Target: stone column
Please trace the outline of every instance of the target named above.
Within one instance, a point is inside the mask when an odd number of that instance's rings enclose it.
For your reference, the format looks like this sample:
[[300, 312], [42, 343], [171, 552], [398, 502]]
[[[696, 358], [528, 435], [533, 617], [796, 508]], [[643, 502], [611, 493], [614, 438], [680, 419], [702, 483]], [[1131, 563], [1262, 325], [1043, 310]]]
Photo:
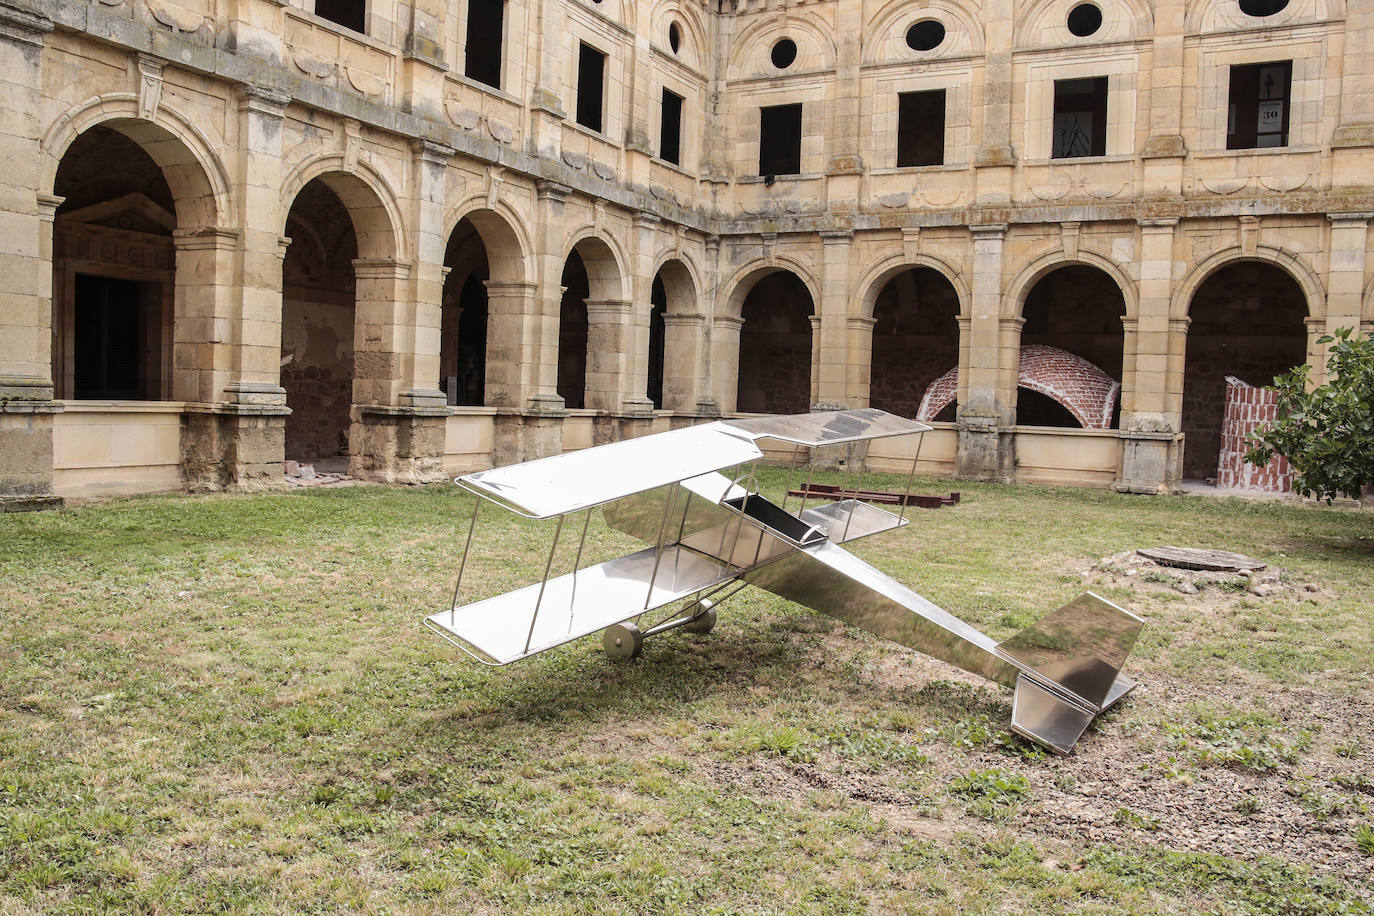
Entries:
[[712, 389], [716, 401], [724, 415], [736, 412], [737, 404], [740, 345], [740, 334], [744, 322], [741, 317], [717, 314], [713, 322], [711, 345]]
[[1340, 118], [1332, 138], [1332, 183], [1335, 188], [1351, 187], [1366, 188], [1369, 184], [1369, 148], [1374, 147], [1374, 55], [1370, 55], [1370, 45], [1374, 38], [1374, 7], [1363, 3], [1349, 3], [1345, 9], [1344, 54], [1340, 69], [1342, 75], [1339, 92]]
[[[1357, 336], [1367, 332], [1363, 319], [1368, 224], [1374, 212], [1362, 211], [1327, 214], [1331, 223], [1329, 248], [1330, 257], [1324, 334], [1340, 328], [1352, 328]], [[1313, 339], [1316, 357], [1313, 365], [1313, 380], [1319, 384], [1326, 380], [1326, 348], [1316, 347]]]
[[857, 209], [864, 166], [861, 155], [860, 72], [864, 18], [864, 5], [861, 0], [841, 0], [835, 6], [836, 69], [835, 80], [828, 82], [833, 96], [829, 99], [831, 115], [825, 132], [831, 158], [827, 165], [827, 203], [829, 212], [852, 211]]
[[0, 2], [0, 83], [7, 103], [0, 107], [0, 186], [5, 203], [0, 212], [0, 387], [0, 512], [58, 507], [62, 501], [53, 494], [54, 415], [63, 408], [54, 398], [52, 375], [52, 217], [61, 200], [46, 193], [51, 188], [40, 188], [39, 122], [42, 51], [46, 35], [55, 27], [47, 16], [10, 2]]
[[[661, 219], [651, 214], [635, 213], [632, 218], [631, 276], [627, 280], [630, 287], [629, 309], [623, 317], [622, 358], [619, 364], [618, 401], [613, 408], [624, 417], [622, 434], [635, 435], [647, 431], [646, 422], [651, 422], [654, 408], [647, 394], [654, 255]], [[593, 353], [589, 354], [589, 366], [598, 359], [592, 346]], [[589, 324], [593, 321], [589, 302]], [[665, 335], [665, 361], [667, 356], [667, 340]]]
[[[1006, 356], [1003, 351], [1002, 304], [1002, 263], [1006, 224], [970, 227], [973, 238], [973, 271], [968, 331], [968, 361], [959, 374], [959, 397], [957, 474], [974, 479], [1009, 480], [1011, 476], [1011, 449], [1005, 441], [1014, 419], [1014, 401], [1008, 404], [1005, 396]], [[1011, 389], [1014, 395], [1015, 378], [1013, 374]]]
[[279, 385], [280, 369], [283, 258], [289, 241], [281, 236], [282, 122], [290, 96], [273, 90], [246, 85], [239, 96], [238, 115], [242, 143], [233, 178], [239, 210], [232, 218], [238, 229], [177, 232], [177, 299], [189, 323], [178, 314], [175, 351], [175, 396], [188, 402], [183, 419], [181, 446], [184, 478], [190, 490], [259, 489], [284, 485], [285, 390]]
[[[535, 84], [530, 101], [527, 152], [557, 161], [560, 155], [562, 122], [569, 116], [561, 103], [560, 92], [563, 83], [562, 63], [565, 51], [562, 44], [569, 39], [563, 27], [564, 12], [561, 0], [536, 0], [529, 9], [534, 19], [536, 42], [536, 65]], [[576, 47], [567, 49], [567, 53], [576, 54]]]
[[1014, 159], [1011, 131], [1012, 96], [1015, 88], [1012, 78], [1012, 56], [1014, 21], [1012, 0], [989, 0], [983, 9], [986, 48], [983, 75], [981, 116], [972, 119], [982, 132], [972, 161], [976, 169], [976, 204], [987, 206], [1007, 206], [1011, 199], [1011, 184]]
[[[587, 299], [588, 332], [587, 359], [585, 378], [585, 401], [587, 408], [614, 413], [622, 409], [624, 399], [623, 382], [635, 372], [632, 367], [634, 330], [631, 326], [632, 301], [624, 299]], [[641, 411], [645, 398], [641, 397], [637, 399]]]
[[664, 315], [664, 379], [663, 402], [665, 408], [677, 414], [689, 414], [699, 411], [701, 368], [705, 339], [706, 316], [700, 313], [676, 314], [670, 312]]
[[852, 251], [853, 232], [848, 230], [821, 231], [822, 256], [820, 301], [816, 305], [816, 317], [813, 321], [813, 366], [811, 403], [831, 409], [845, 402], [848, 371], [848, 308], [850, 289], [850, 258]]
[[1150, 55], [1151, 66], [1141, 68], [1142, 92], [1148, 89], [1149, 107], [1147, 114], [1149, 131], [1142, 151], [1145, 196], [1176, 198], [1181, 196], [1184, 160], [1187, 151], [1182, 133], [1182, 99], [1184, 76], [1184, 41], [1186, 6], [1184, 0], [1156, 0], [1154, 11], [1154, 27]]
[[1174, 287], [1173, 273], [1175, 236], [1178, 219], [1140, 219], [1141, 242], [1139, 270], [1139, 301], [1137, 315], [1123, 319], [1124, 349], [1120, 430], [1122, 441], [1122, 457], [1115, 489], [1121, 492], [1146, 493], [1176, 492], [1181, 482], [1181, 415], [1170, 408], [1170, 311]]
[[877, 321], [872, 317], [852, 316], [846, 319], [848, 337], [846, 375], [846, 403], [855, 406], [871, 406], [871, 384], [873, 341], [873, 330]]

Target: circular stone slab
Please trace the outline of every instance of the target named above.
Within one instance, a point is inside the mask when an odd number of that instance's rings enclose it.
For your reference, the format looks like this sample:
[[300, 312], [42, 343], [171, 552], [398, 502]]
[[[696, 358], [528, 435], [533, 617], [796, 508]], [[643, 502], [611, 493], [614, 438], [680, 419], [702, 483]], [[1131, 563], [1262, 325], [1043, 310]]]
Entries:
[[1231, 571], [1258, 570], [1266, 568], [1266, 563], [1247, 556], [1222, 550], [1184, 548], [1169, 546], [1155, 548], [1139, 549], [1137, 553], [1162, 565], [1187, 569], [1214, 571]]

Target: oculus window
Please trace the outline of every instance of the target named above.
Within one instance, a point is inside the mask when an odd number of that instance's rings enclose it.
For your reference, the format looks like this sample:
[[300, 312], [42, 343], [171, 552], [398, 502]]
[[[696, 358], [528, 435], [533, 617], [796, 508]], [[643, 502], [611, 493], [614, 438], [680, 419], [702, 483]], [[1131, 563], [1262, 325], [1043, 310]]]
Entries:
[[1291, 61], [1231, 66], [1228, 102], [1227, 149], [1274, 148], [1288, 146], [1289, 114], [1291, 87]]
[[1106, 155], [1106, 133], [1108, 77], [1056, 80], [1054, 86], [1052, 158], [1076, 158]]
[[760, 107], [760, 119], [759, 174], [766, 177], [801, 173], [800, 162], [802, 103]]

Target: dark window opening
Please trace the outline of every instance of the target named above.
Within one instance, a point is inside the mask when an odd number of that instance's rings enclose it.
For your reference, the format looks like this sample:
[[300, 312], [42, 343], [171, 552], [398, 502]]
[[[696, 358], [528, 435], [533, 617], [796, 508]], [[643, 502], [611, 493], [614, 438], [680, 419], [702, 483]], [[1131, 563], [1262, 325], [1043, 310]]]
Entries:
[[1231, 66], [1228, 106], [1227, 149], [1273, 148], [1286, 146], [1288, 141], [1291, 76], [1291, 61]]
[[674, 164], [681, 164], [680, 147], [683, 98], [665, 88], [662, 93], [660, 144], [660, 158]]
[[75, 276], [73, 307], [73, 377], [74, 397], [78, 399], [121, 399], [156, 400], [160, 398], [161, 330], [159, 320], [160, 284], [82, 274]]
[[1100, 29], [1102, 22], [1102, 14], [1100, 9], [1092, 3], [1081, 3], [1074, 7], [1068, 15], [1066, 25], [1072, 35], [1079, 37], [1087, 37], [1093, 35]]
[[676, 54], [679, 51], [681, 43], [681, 30], [677, 23], [674, 22], [669, 25], [668, 34], [668, 41], [671, 51]]
[[760, 138], [759, 173], [764, 176], [800, 174], [802, 110], [801, 102], [787, 105], [760, 107]]
[[649, 355], [647, 371], [647, 396], [652, 402], [655, 409], [663, 409], [663, 398], [665, 363], [665, 336], [666, 290], [661, 275], [656, 275], [651, 290], [651, 306], [649, 336]]
[[473, 80], [500, 89], [503, 41], [504, 0], [469, 0], [469, 7], [465, 51], [465, 75]]
[[576, 120], [578, 124], [599, 132], [603, 130], [603, 87], [606, 55], [582, 42], [579, 49], [579, 58], [576, 109]]
[[589, 281], [583, 258], [574, 249], [565, 263], [560, 283], [564, 287], [560, 307], [557, 373], [557, 391], [567, 409], [581, 409], [585, 407], [589, 332], [589, 325], [586, 300], [590, 294]]
[[1289, 0], [1240, 0], [1239, 7], [1244, 14], [1252, 17], [1261, 18], [1276, 14], [1287, 7]]
[[1106, 155], [1107, 97], [1108, 77], [1055, 80], [1052, 158], [1073, 158]]
[[897, 167], [904, 167], [938, 165], [943, 164], [945, 123], [945, 89], [905, 93], [899, 94]]
[[315, 0], [315, 15], [360, 33], [365, 33], [365, 17], [366, 5], [365, 0]]
[[927, 19], [917, 22], [910, 27], [906, 34], [906, 43], [912, 49], [918, 51], [927, 51], [935, 49], [944, 41], [946, 30], [942, 23], [936, 20]]
[[786, 69], [795, 61], [797, 54], [797, 47], [794, 41], [786, 37], [774, 44], [770, 54], [770, 60], [777, 69]]

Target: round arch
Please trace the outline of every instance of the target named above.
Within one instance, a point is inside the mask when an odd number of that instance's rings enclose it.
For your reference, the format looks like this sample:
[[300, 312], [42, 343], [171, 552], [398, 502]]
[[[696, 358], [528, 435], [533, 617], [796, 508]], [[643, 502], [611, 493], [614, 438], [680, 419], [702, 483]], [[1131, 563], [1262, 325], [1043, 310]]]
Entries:
[[699, 286], [694, 272], [685, 260], [673, 253], [669, 253], [656, 266], [653, 273], [655, 279], [662, 277], [666, 295], [666, 314], [679, 315], [698, 314], [700, 310], [699, 295]]
[[522, 282], [528, 279], [527, 252], [531, 250], [528, 233], [518, 215], [505, 202], [497, 201], [494, 207], [487, 207], [487, 198], [483, 195], [468, 198], [449, 210], [445, 220], [444, 240], [448, 240], [461, 222], [466, 219], [474, 226], [485, 248], [491, 280], [501, 282]]
[[[863, 58], [865, 65], [910, 59], [919, 53], [922, 59], [928, 59], [982, 54], [984, 49], [985, 31], [982, 23], [965, 5], [949, 0], [906, 0], [898, 3], [887, 4], [865, 27]], [[906, 28], [919, 18], [938, 18], [947, 26], [946, 38], [938, 48], [928, 52], [914, 52], [905, 43]]]
[[590, 299], [613, 300], [623, 298], [626, 258], [615, 241], [598, 235], [591, 227], [585, 227], [573, 233], [571, 242], [565, 246], [564, 264], [573, 252], [577, 253], [585, 265]]
[[137, 96], [131, 93], [111, 93], [90, 99], [68, 110], [49, 126], [40, 143], [43, 154], [41, 187], [53, 188], [63, 156], [78, 136], [99, 124], [118, 131], [139, 145], [161, 169], [174, 198], [179, 226], [186, 228], [227, 227], [225, 223], [235, 212], [228, 173], [208, 137], [189, 119], [167, 105], [159, 105], [152, 121], [140, 116]]
[[773, 41], [785, 37], [792, 38], [799, 45], [799, 57], [811, 52], [820, 54], [822, 61], [815, 69], [829, 70], [834, 68], [837, 57], [836, 47], [828, 25], [812, 14], [792, 12], [782, 17], [763, 17], [737, 37], [728, 62], [728, 71], [733, 78], [764, 71], [760, 61], [767, 61], [769, 49]]
[[1068, 266], [1087, 266], [1099, 269], [1113, 280], [1121, 293], [1125, 308], [1125, 318], [1135, 318], [1138, 314], [1138, 285], [1115, 261], [1093, 251], [1080, 249], [1077, 258], [1068, 258], [1059, 250], [1048, 252], [1032, 260], [1016, 276], [1008, 287], [1004, 300], [1012, 304], [1013, 312], [1005, 317], [1022, 317], [1027, 295], [1041, 279], [1060, 268]]
[[404, 225], [394, 191], [379, 172], [364, 163], [359, 162], [355, 170], [349, 171], [342, 155], [336, 153], [312, 158], [297, 166], [286, 178], [281, 193], [283, 222], [299, 192], [313, 180], [319, 179], [336, 194], [348, 212], [356, 233], [359, 258], [366, 260], [399, 260], [402, 252], [407, 251], [404, 234]]
[[970, 295], [959, 271], [946, 261], [935, 256], [925, 255], [909, 258], [901, 254], [893, 254], [868, 267], [860, 277], [856, 285], [860, 292], [857, 317], [870, 319], [874, 317], [874, 310], [878, 297], [888, 282], [906, 270], [921, 268], [932, 269], [941, 275], [954, 289], [960, 303], [959, 317], [967, 317]]
[[776, 256], [769, 262], [760, 258], [751, 261], [735, 271], [721, 288], [731, 290], [723, 300], [724, 307], [718, 314], [725, 317], [740, 318], [745, 299], [756, 284], [770, 274], [780, 271], [787, 271], [797, 276], [806, 288], [815, 306], [820, 306], [819, 285], [807, 267], [793, 258]]
[[1170, 318], [1185, 318], [1189, 316], [1192, 302], [1198, 290], [1206, 280], [1218, 271], [1233, 264], [1246, 261], [1266, 264], [1281, 269], [1295, 281], [1303, 293], [1309, 318], [1325, 318], [1325, 290], [1320, 279], [1314, 270], [1295, 254], [1285, 249], [1260, 244], [1253, 255], [1247, 255], [1237, 244], [1217, 251], [1196, 265], [1176, 287], [1170, 307]]

